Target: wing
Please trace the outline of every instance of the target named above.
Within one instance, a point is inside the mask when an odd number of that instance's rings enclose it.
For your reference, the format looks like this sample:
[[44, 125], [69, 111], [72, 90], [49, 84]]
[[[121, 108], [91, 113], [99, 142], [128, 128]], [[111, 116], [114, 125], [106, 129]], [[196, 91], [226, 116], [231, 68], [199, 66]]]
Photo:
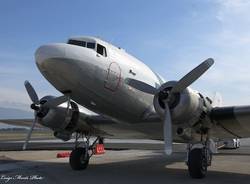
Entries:
[[[0, 123], [2, 123], [12, 126], [10, 127], [15, 126], [22, 128], [20, 127], [30, 127], [33, 121], [33, 119], [2, 119], [4, 120], [0, 120]], [[43, 126], [39, 124], [36, 124], [35, 127], [38, 128], [43, 128]]]
[[[121, 124], [114, 121], [110, 119], [100, 115], [91, 113], [85, 110], [81, 110], [79, 118], [77, 123], [77, 127], [76, 132], [87, 132], [94, 136], [99, 136], [111, 138], [148, 138], [145, 134], [135, 129], [128, 124]], [[19, 139], [23, 140], [25, 137], [34, 119], [7, 119], [5, 120], [0, 120], [0, 131], [4, 129], [5, 134], [0, 135], [1, 140], [6, 140], [5, 137], [9, 140], [14, 139]], [[45, 127], [38, 123], [37, 123], [34, 130], [33, 137], [38, 137], [49, 138], [53, 137], [53, 131], [49, 128]], [[18, 135], [13, 133], [14, 128], [17, 132], [18, 130]], [[9, 129], [5, 129], [6, 126]]]
[[250, 137], [250, 106], [231, 106], [229, 107], [217, 107], [212, 109], [211, 114], [211, 119], [219, 126], [232, 135], [241, 138], [246, 137]]

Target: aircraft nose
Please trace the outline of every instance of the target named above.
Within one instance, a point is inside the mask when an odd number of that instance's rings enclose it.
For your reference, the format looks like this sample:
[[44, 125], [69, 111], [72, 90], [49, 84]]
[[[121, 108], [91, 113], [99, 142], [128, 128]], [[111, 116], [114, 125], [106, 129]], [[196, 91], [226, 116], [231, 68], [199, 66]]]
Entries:
[[47, 60], [53, 58], [64, 58], [66, 55], [65, 49], [65, 45], [61, 44], [57, 43], [59, 44], [50, 44], [41, 46], [37, 49], [35, 53], [35, 57], [36, 63], [40, 66]]

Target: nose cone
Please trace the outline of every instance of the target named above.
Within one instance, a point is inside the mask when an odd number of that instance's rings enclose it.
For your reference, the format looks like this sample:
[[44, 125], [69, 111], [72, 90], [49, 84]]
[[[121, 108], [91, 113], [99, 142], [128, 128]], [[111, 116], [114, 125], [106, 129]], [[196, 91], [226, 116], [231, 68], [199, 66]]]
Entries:
[[91, 49], [68, 44], [64, 43], [56, 43], [54, 44], [43, 45], [36, 50], [35, 55], [36, 64], [39, 70], [44, 77], [56, 88], [60, 91], [66, 91], [78, 88], [79, 81], [83, 82], [83, 80], [89, 82], [93, 77], [94, 70], [95, 68], [93, 64], [97, 55]]
[[65, 46], [66, 45], [62, 44], [58, 43], [59, 44], [54, 44], [44, 45], [38, 48], [35, 53], [35, 59], [38, 66], [42, 67], [42, 66], [46, 61], [47, 60], [55, 58], [62, 58], [66, 57]]

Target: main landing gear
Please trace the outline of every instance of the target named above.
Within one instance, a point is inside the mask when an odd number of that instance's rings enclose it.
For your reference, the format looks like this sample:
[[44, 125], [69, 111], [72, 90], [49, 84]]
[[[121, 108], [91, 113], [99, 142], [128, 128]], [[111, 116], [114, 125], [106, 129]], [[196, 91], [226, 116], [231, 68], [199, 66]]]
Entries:
[[210, 139], [205, 142], [196, 143], [194, 144], [189, 144], [188, 147], [187, 158], [187, 162], [189, 173], [192, 178], [204, 178], [206, 175], [207, 171], [207, 167], [211, 165], [212, 157], [212, 153], [217, 153], [217, 150], [214, 142]]
[[[103, 138], [99, 137], [96, 138], [94, 142], [90, 145], [90, 136], [89, 136], [82, 134], [76, 133], [75, 146], [70, 155], [69, 161], [70, 165], [73, 170], [83, 170], [87, 168], [89, 163], [89, 159], [95, 154], [95, 148], [97, 144], [97, 142], [102, 145], [103, 145]], [[81, 137], [83, 140], [81, 143], [79, 140]], [[83, 144], [83, 146], [80, 145]]]

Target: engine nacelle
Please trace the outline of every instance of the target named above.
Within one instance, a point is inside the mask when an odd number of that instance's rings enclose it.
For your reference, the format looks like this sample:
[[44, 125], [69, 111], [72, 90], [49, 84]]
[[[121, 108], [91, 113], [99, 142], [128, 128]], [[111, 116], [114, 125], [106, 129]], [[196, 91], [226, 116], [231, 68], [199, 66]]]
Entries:
[[[62, 106], [58, 106], [54, 108], [42, 108], [42, 110], [37, 113], [38, 118], [38, 122], [42, 125], [47, 127], [51, 129], [55, 132], [55, 136], [63, 140], [68, 140], [77, 127], [77, 123], [79, 119], [79, 110], [77, 104], [71, 100], [70, 104], [70, 108], [68, 110], [67, 107]], [[52, 98], [56, 98], [52, 96], [45, 96], [40, 100], [40, 104], [44, 104], [44, 103]]]
[[[195, 91], [190, 88], [186, 88], [185, 90], [180, 93], [174, 94], [173, 96], [170, 100], [168, 104], [171, 112], [172, 119], [174, 124], [188, 123], [191, 126], [203, 118], [204, 114], [206, 114], [211, 106], [211, 105], [206, 98], [205, 100], [202, 95]], [[154, 97], [154, 106], [157, 113], [163, 118], [164, 118], [165, 110], [165, 105], [160, 96], [161, 91], [162, 92], [166, 92], [170, 91], [176, 82], [175, 81], [171, 81], [166, 83], [159, 88], [158, 92]]]
[[62, 141], [67, 141], [71, 139], [72, 133], [65, 131], [59, 132], [55, 131], [54, 134], [54, 136], [58, 138], [59, 139], [64, 140]]

